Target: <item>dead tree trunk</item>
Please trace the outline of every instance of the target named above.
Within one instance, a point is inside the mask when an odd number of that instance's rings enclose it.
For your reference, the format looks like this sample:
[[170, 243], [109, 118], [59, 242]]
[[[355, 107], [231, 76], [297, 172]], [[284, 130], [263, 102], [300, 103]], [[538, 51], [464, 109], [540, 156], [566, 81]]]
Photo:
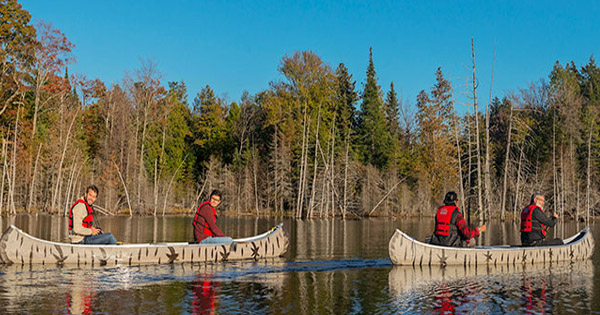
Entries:
[[316, 184], [317, 178], [318, 162], [319, 140], [320, 116], [320, 106], [318, 112], [315, 136], [315, 146], [313, 172], [313, 179], [311, 185], [311, 197], [309, 202], [309, 206], [307, 212], [307, 218], [312, 217], [313, 213], [313, 208], [315, 204]]
[[587, 171], [586, 196], [586, 225], [590, 225], [589, 217], [590, 219], [590, 205], [591, 183], [591, 161], [592, 153], [591, 155], [592, 139], [592, 134], [593, 118], [590, 122], [588, 142], [588, 146]]
[[2, 180], [0, 186], [0, 215], [2, 215], [2, 213], [4, 202], [4, 188], [7, 172], [7, 164], [8, 160], [7, 147], [7, 141], [2, 136], [2, 164], [3, 162], [2, 171]]
[[55, 189], [54, 190], [52, 205], [52, 209], [57, 211], [58, 203], [60, 203], [61, 186], [62, 176], [62, 170], [65, 157], [69, 142], [70, 133], [74, 124], [78, 114], [78, 110], [74, 116], [69, 126], [62, 152], [60, 161], [58, 165], [58, 172]]
[[495, 57], [495, 46], [494, 48], [494, 55], [492, 65], [492, 69], [490, 89], [489, 100], [485, 110], [485, 138], [485, 167], [484, 174], [485, 184], [484, 182], [485, 190], [485, 207], [488, 212], [491, 207], [491, 195], [492, 187], [491, 189], [490, 158], [490, 137], [489, 133], [490, 125], [490, 112], [489, 108], [492, 100], [492, 91], [494, 75]]
[[508, 174], [510, 158], [511, 137], [512, 131], [512, 123], [513, 109], [512, 102], [510, 102], [510, 111], [508, 127], [507, 132], [507, 140], [505, 157], [504, 170], [503, 189], [502, 193], [501, 206], [501, 220], [503, 221], [505, 220], [506, 206], [506, 196], [507, 190]]
[[33, 206], [33, 197], [35, 190], [35, 183], [38, 165], [40, 154], [41, 156], [42, 143], [40, 143], [37, 153], [34, 165], [32, 180], [30, 187], [29, 196], [29, 200], [27, 208], [29, 210], [31, 210]]
[[472, 37], [472, 65], [473, 87], [474, 112], [475, 118], [476, 157], [477, 165], [477, 176], [478, 194], [477, 192], [478, 202], [479, 216], [480, 222], [484, 222], [485, 219], [484, 214], [483, 204], [482, 200], [481, 169], [480, 147], [479, 130], [478, 110], [477, 97], [477, 85], [475, 61], [474, 40]]
[[298, 191], [296, 211], [296, 218], [301, 218], [304, 199], [304, 191], [306, 176], [305, 177], [307, 165], [305, 161], [308, 154], [306, 149], [308, 141], [307, 136], [308, 123], [307, 122], [307, 104], [305, 101], [303, 120], [303, 129], [302, 142], [301, 155], [300, 172], [300, 176], [298, 186]]

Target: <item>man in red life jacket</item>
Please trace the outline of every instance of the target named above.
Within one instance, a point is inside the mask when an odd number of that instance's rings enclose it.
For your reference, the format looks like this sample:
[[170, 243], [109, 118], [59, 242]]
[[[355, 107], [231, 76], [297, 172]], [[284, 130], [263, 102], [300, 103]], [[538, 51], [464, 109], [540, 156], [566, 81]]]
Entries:
[[559, 245], [563, 244], [562, 239], [558, 238], [546, 240], [546, 228], [556, 226], [558, 216], [555, 212], [550, 219], [544, 214], [543, 209], [545, 202], [545, 196], [539, 193], [533, 193], [530, 204], [521, 211], [521, 227], [520, 227], [522, 246], [540, 246]]
[[470, 229], [469, 228], [457, 206], [457, 194], [452, 191], [446, 194], [444, 201], [444, 206], [438, 208], [435, 219], [435, 230], [429, 243], [437, 245], [456, 247], [462, 247], [466, 246], [471, 238], [478, 237], [486, 228], [485, 224], [479, 227], [480, 228]]
[[104, 233], [95, 223], [95, 217], [93, 205], [97, 198], [98, 193], [98, 189], [95, 185], [91, 185], [86, 188], [86, 192], [83, 197], [77, 200], [71, 207], [69, 213], [69, 235], [71, 243], [86, 244], [117, 244], [115, 237], [110, 233]]
[[232, 238], [224, 236], [225, 235], [216, 224], [217, 217], [216, 208], [221, 203], [221, 192], [218, 190], [213, 190], [208, 201], [206, 201], [199, 206], [194, 217], [193, 223], [194, 231], [194, 241], [198, 243], [225, 244], [229, 244], [232, 242]]

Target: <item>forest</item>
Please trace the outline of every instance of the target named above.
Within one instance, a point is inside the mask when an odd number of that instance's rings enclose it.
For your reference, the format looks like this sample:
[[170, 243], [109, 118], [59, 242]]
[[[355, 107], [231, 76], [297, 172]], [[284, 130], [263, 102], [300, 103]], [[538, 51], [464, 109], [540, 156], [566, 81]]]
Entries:
[[[388, 88], [378, 85], [375, 50], [369, 49], [365, 82], [359, 87], [343, 63], [332, 66], [312, 51], [295, 51], [281, 57], [278, 69], [282, 76], [254, 95], [247, 92], [237, 101], [222, 97], [208, 85], [198, 91], [188, 91], [185, 82], [164, 82], [155, 61], [144, 60], [118, 83], [108, 86], [103, 81], [69, 73], [69, 66], [76, 62], [72, 44], [61, 31], [44, 21], [33, 24], [31, 15], [15, 0], [0, 0], [0, 122], [1, 150], [0, 215], [30, 212], [64, 215], [89, 183], [101, 188], [95, 209], [109, 215], [145, 215], [190, 214], [214, 188], [223, 191], [223, 201], [219, 211], [227, 215], [288, 216], [299, 218], [432, 215], [448, 190], [457, 191], [462, 210], [468, 208], [480, 221], [489, 218], [514, 219], [535, 191], [546, 194], [547, 206], [560, 215], [583, 221], [599, 215], [600, 195], [600, 71], [592, 55], [584, 66], [556, 61], [545, 78], [500, 97], [492, 97], [492, 91], [479, 91], [476, 69], [476, 52], [473, 40], [469, 82], [456, 89], [441, 68], [431, 70], [432, 86], [423, 88], [415, 100], [404, 101], [392, 82]], [[467, 93], [467, 102], [457, 101], [459, 93]]]

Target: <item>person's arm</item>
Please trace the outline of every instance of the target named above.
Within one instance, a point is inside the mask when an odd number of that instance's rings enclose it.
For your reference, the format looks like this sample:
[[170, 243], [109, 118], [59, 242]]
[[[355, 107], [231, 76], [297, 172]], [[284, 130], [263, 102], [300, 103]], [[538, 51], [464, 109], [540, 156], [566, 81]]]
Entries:
[[545, 215], [541, 209], [537, 208], [535, 208], [531, 218], [537, 220], [546, 226], [550, 227], [554, 227], [555, 226], [557, 222], [557, 217], [556, 219], [553, 215], [550, 219]]
[[83, 219], [87, 216], [87, 210], [85, 204], [81, 203], [78, 203], [73, 209], [73, 232], [79, 235], [83, 235], [86, 236], [94, 234], [93, 233], [92, 229], [83, 227], [82, 223]]
[[203, 206], [200, 210], [200, 215], [204, 218], [206, 223], [211, 231], [213, 232], [214, 236], [221, 237], [225, 236], [225, 235], [215, 223], [210, 219], [208, 219], [214, 217], [212, 210], [208, 204]]
[[476, 229], [469, 229], [469, 228], [461, 213], [459, 212], [456, 219], [456, 224], [459, 232], [463, 237], [465, 239], [470, 239], [476, 237], [480, 235], [479, 229], [475, 228]]

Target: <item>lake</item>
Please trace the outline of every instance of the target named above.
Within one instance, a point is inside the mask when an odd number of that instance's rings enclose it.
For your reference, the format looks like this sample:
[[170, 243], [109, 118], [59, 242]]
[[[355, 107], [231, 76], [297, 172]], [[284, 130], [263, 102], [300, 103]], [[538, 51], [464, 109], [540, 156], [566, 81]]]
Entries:
[[[343, 220], [333, 219], [298, 220], [287, 218], [237, 218], [219, 217], [219, 224], [225, 233], [235, 238], [260, 234], [282, 221], [290, 240], [288, 252], [282, 258], [246, 262], [98, 267], [0, 265], [0, 314], [72, 314], [85, 313], [118, 314], [381, 314], [463, 313], [541, 313], [600, 314], [600, 251], [600, 224], [596, 222], [591, 227], [596, 243], [594, 255], [590, 261], [565, 264], [465, 268], [461, 266], [429, 267], [392, 266], [388, 256], [388, 242], [395, 229], [399, 228], [421, 241], [433, 228], [432, 218]], [[98, 221], [104, 230], [111, 232], [121, 241], [131, 243], [193, 240], [191, 217], [100, 217]], [[67, 218], [42, 215], [20, 215], [11, 217], [0, 217], [2, 231], [12, 224], [37, 237], [55, 241], [67, 241]], [[478, 244], [516, 244], [520, 243], [518, 226], [511, 222], [492, 221]], [[569, 221], [554, 228], [549, 236], [568, 237], [585, 226]]]

